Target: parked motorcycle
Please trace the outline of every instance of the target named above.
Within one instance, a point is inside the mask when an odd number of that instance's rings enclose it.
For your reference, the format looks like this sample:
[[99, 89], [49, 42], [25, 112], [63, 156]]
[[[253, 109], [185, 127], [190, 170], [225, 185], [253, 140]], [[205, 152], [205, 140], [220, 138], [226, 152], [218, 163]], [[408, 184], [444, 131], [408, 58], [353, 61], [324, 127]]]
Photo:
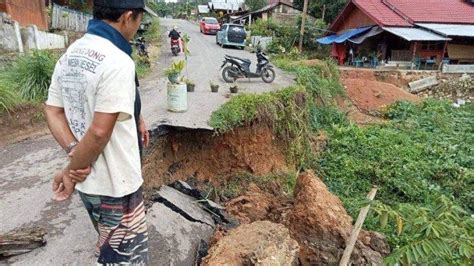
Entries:
[[222, 76], [225, 82], [231, 83], [240, 78], [261, 78], [265, 83], [269, 83], [273, 82], [276, 76], [273, 66], [268, 63], [270, 63], [268, 58], [259, 48], [256, 54], [258, 62], [256, 72], [252, 72], [250, 69], [251, 61], [248, 59], [241, 58], [228, 55], [225, 55], [225, 60], [221, 66], [222, 72]]
[[141, 37], [137, 39], [136, 46], [138, 53], [138, 55], [144, 57], [149, 58], [149, 54], [147, 49], [148, 45], [146, 43], [145, 39], [142, 37]]

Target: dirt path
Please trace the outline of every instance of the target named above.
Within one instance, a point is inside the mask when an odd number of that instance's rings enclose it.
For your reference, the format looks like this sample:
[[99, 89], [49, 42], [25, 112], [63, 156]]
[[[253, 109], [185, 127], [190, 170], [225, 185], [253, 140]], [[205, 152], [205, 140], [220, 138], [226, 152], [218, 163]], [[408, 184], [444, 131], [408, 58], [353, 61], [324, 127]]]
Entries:
[[[48, 232], [46, 246], [24, 255], [14, 257], [9, 260], [0, 262], [17, 265], [90, 265], [95, 263], [93, 249], [96, 239], [96, 234], [76, 193], [70, 201], [59, 204], [52, 202], [52, 194], [50, 188], [50, 180], [55, 171], [63, 167], [66, 162], [66, 155], [57, 145], [50, 135], [47, 135], [0, 147], [0, 221], [0, 234], [22, 226], [43, 226]], [[208, 128], [207, 121], [211, 113], [227, 100], [227, 90], [211, 95], [208, 84], [210, 79], [221, 82], [219, 68], [225, 53], [254, 59], [254, 55], [244, 51], [232, 49], [223, 49], [214, 44], [214, 36], [202, 36], [197, 26], [184, 21], [163, 20], [162, 24], [169, 28], [175, 24], [191, 36], [191, 53], [188, 69], [189, 77], [197, 83], [196, 92], [189, 96], [190, 110], [183, 114], [173, 114], [166, 111], [166, 92], [163, 71], [172, 61], [167, 42], [163, 44], [162, 58], [157, 62], [158, 66], [148, 78], [142, 81], [143, 115], [150, 125], [157, 126], [161, 124], [179, 125], [191, 128]], [[292, 84], [292, 78], [277, 71], [277, 81], [270, 85], [264, 84], [260, 81], [242, 82], [241, 86], [244, 92], [260, 92], [274, 90]], [[161, 252], [158, 246], [153, 246], [149, 249]], [[160, 261], [151, 262], [156, 265]], [[150, 232], [156, 235], [160, 232]]]

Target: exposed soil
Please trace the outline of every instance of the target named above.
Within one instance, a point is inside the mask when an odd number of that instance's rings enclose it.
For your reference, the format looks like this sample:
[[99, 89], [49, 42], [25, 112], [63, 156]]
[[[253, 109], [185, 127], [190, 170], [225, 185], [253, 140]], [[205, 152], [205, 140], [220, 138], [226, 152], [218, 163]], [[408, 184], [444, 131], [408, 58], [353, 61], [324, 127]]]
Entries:
[[[238, 219], [241, 224], [251, 223], [256, 221], [267, 220], [277, 223], [284, 223], [287, 219], [287, 213], [293, 207], [292, 197], [280, 193], [277, 189], [273, 189], [273, 192], [264, 191], [255, 184], [251, 183], [249, 186], [247, 192], [240, 196], [231, 200], [225, 204], [226, 211], [237, 219]], [[277, 184], [273, 184], [274, 186], [278, 186]]]
[[144, 173], [145, 187], [150, 190], [177, 180], [187, 180], [191, 178], [201, 182], [209, 181], [216, 185], [233, 174], [247, 172], [260, 176], [275, 172], [287, 170], [285, 154], [285, 144], [274, 136], [271, 128], [264, 125], [258, 125], [242, 128], [238, 128], [231, 132], [221, 135], [215, 135], [210, 131], [177, 131], [171, 132], [165, 137], [158, 140], [144, 162]]
[[347, 90], [348, 96], [357, 108], [364, 113], [375, 113], [379, 111], [384, 107], [394, 103], [394, 102], [403, 100], [412, 101], [419, 101], [418, 97], [394, 85], [388, 83], [363, 79], [344, 79], [343, 83]]
[[9, 113], [3, 112], [0, 116], [0, 146], [18, 142], [23, 140], [48, 134], [48, 128], [44, 117], [42, 105], [26, 105], [18, 107], [15, 111]]

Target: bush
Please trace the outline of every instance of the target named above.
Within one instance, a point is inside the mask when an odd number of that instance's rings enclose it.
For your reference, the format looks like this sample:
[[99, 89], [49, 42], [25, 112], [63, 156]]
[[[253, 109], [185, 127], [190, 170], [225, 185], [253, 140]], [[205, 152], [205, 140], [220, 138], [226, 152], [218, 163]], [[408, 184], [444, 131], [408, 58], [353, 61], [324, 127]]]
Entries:
[[21, 103], [21, 100], [18, 94], [13, 90], [12, 89], [10, 84], [6, 83], [4, 78], [1, 76], [5, 75], [3, 73], [0, 77], [0, 113], [5, 111], [9, 112], [13, 110], [17, 105]]
[[44, 51], [36, 50], [31, 53], [26, 54], [21, 56], [7, 68], [1, 78], [2, 82], [10, 85], [13, 90], [17, 91], [24, 100], [40, 102], [46, 100], [48, 91], [55, 65], [59, 57], [57, 54], [49, 51]]
[[385, 265], [471, 265], [471, 260], [474, 253], [474, 238], [473, 234], [474, 230], [474, 217], [470, 216], [467, 212], [455, 204], [448, 198], [444, 196], [436, 198], [431, 206], [427, 207], [422, 207], [410, 204], [400, 204], [393, 208], [389, 206], [375, 203], [374, 209], [380, 222], [381, 227], [384, 228], [390, 223], [390, 227], [394, 228], [394, 233], [402, 239], [394, 249], [390, 256], [385, 259]]

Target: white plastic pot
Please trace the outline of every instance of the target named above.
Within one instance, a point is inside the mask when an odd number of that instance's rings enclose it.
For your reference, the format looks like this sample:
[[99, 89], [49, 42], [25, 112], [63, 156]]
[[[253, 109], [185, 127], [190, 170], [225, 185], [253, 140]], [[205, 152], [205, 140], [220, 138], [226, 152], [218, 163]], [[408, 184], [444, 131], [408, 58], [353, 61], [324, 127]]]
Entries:
[[187, 88], [186, 84], [185, 83], [175, 84], [168, 83], [167, 88], [167, 99], [168, 111], [175, 112], [186, 112], [188, 109]]

